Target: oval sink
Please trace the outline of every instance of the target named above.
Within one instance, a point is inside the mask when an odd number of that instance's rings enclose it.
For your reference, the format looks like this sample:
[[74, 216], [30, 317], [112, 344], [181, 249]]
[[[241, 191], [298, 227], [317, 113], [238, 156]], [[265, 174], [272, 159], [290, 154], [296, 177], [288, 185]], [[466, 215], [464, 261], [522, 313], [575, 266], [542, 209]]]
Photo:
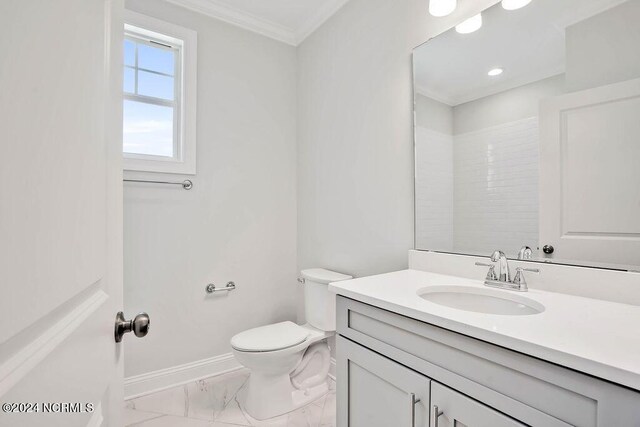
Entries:
[[503, 291], [498, 290], [461, 286], [431, 286], [418, 290], [417, 295], [430, 302], [455, 309], [473, 312], [500, 315], [531, 315], [538, 314], [544, 311], [545, 307], [541, 304], [528, 298]]

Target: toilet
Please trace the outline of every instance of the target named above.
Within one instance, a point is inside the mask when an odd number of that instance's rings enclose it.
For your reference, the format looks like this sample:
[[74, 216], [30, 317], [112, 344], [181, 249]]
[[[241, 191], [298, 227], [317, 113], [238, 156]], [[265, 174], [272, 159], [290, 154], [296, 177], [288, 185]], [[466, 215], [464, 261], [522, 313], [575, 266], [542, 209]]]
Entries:
[[335, 295], [328, 291], [328, 283], [351, 279], [351, 276], [323, 269], [318, 268], [301, 271], [304, 281], [304, 298], [307, 323], [301, 326], [289, 321], [262, 326], [242, 332], [232, 337], [231, 342], [233, 353], [238, 362], [250, 370], [249, 380], [238, 395], [243, 409], [252, 417], [258, 420], [263, 420], [275, 417], [297, 409], [319, 398], [328, 391], [327, 377], [330, 365], [330, 351], [325, 339], [335, 334]]

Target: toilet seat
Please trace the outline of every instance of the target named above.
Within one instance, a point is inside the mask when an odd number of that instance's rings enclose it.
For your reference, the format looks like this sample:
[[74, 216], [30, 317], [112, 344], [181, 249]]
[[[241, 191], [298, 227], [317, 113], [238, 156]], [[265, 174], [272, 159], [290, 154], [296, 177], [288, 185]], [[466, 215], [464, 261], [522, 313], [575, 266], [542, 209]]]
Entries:
[[235, 335], [231, 340], [231, 345], [235, 350], [245, 352], [271, 352], [290, 348], [298, 345], [306, 341], [310, 335], [309, 330], [289, 321], [264, 326], [248, 330]]

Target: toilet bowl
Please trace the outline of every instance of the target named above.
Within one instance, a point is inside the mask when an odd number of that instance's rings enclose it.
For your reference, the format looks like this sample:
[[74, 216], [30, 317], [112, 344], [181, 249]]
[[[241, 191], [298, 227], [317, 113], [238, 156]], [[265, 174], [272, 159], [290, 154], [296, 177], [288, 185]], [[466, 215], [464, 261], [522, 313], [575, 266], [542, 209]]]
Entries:
[[335, 296], [327, 290], [328, 283], [353, 278], [350, 276], [321, 269], [302, 270], [305, 289], [305, 306], [308, 324], [298, 325], [289, 321], [263, 326], [239, 333], [231, 339], [231, 346], [236, 360], [251, 371], [249, 380], [238, 396], [241, 407], [252, 417], [258, 420], [269, 419], [297, 409], [319, 398], [328, 391], [327, 378], [330, 366], [330, 351], [325, 339], [335, 334]]

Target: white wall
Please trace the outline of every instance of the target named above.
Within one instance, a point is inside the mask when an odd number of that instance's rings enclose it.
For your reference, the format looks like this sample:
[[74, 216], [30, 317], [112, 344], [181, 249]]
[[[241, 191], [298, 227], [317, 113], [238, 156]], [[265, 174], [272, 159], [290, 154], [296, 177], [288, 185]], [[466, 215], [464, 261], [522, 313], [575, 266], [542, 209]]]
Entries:
[[[127, 0], [126, 7], [192, 29], [198, 32], [198, 103], [197, 107], [198, 173], [193, 179], [195, 189], [188, 191], [160, 186], [125, 184], [125, 308], [128, 318], [140, 311], [148, 311], [153, 325], [145, 339], [126, 338], [126, 377], [229, 353], [229, 340], [232, 335], [249, 328], [296, 317], [296, 50], [292, 47], [157, 0]], [[204, 288], [210, 281], [222, 286], [230, 279], [237, 283], [237, 290], [227, 295], [206, 298]]]
[[462, 0], [455, 14], [439, 19], [429, 17], [427, 0], [352, 0], [298, 48], [299, 69], [298, 164], [298, 267], [322, 266], [360, 276], [407, 268], [406, 250], [413, 247], [414, 234], [413, 175], [412, 65], [411, 54], [413, 47], [498, 1], [494, 0]]

